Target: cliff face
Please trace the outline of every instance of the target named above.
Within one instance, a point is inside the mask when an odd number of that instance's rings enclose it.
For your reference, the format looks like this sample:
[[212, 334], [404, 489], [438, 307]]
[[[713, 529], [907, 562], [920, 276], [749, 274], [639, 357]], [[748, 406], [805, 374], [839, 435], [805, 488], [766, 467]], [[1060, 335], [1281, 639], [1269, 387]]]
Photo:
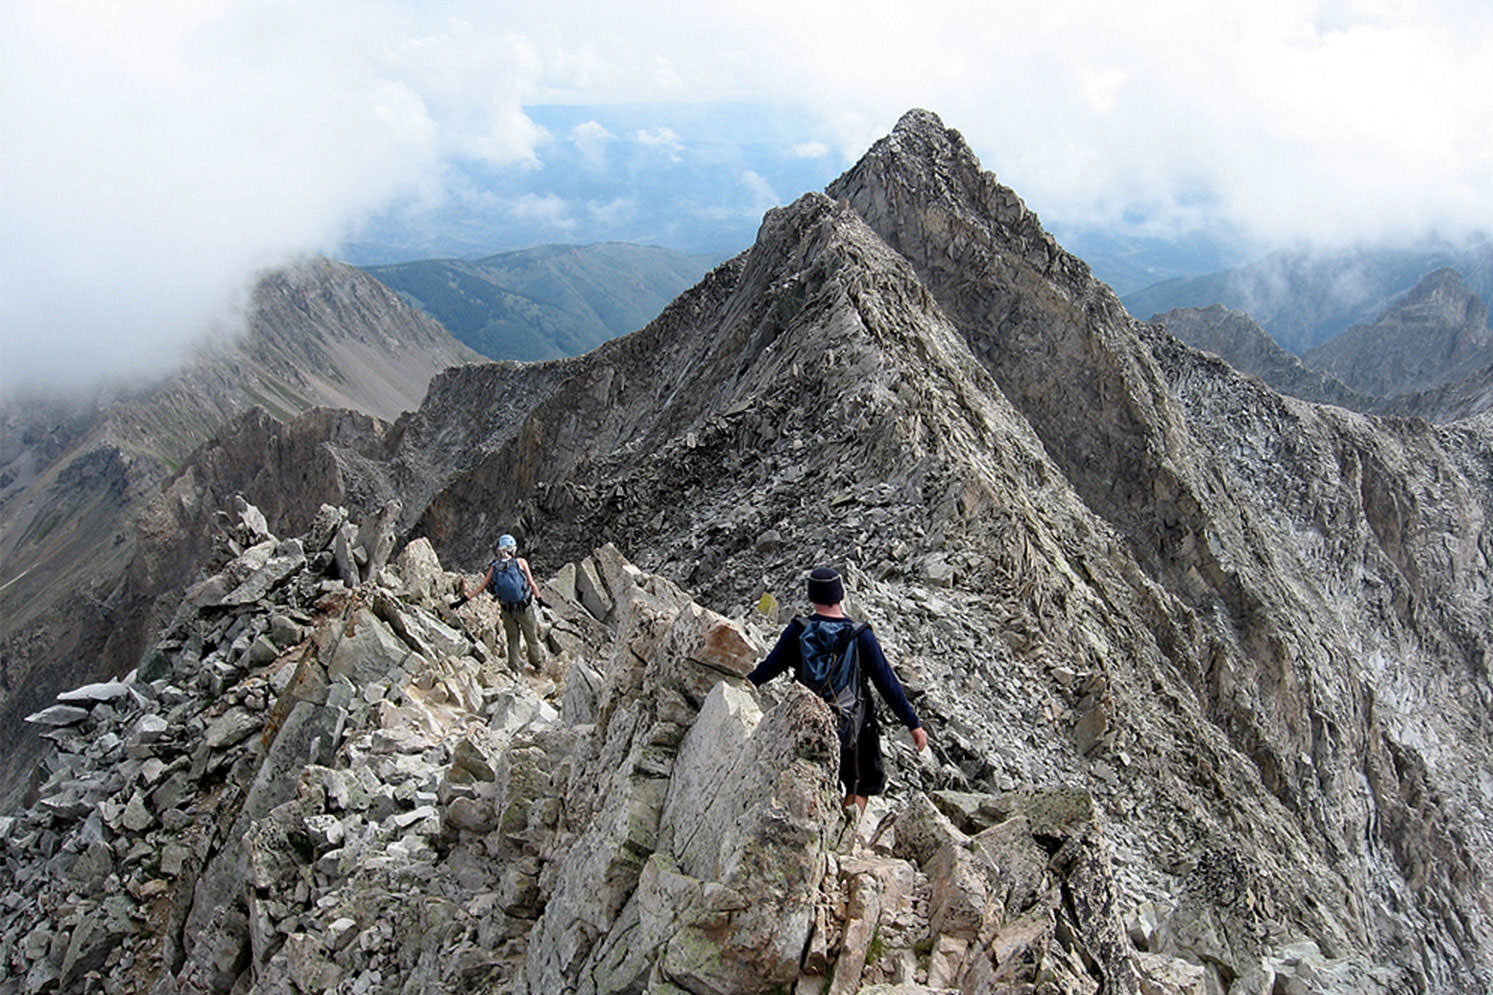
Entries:
[[[828, 191], [768, 214], [753, 250], [715, 270], [641, 332], [564, 363], [466, 368], [438, 379], [421, 410], [388, 427], [320, 414], [283, 425], [256, 415], [223, 432], [171, 483], [151, 557], [168, 564], [234, 489], [243, 491], [279, 530], [329, 499], [363, 512], [392, 497], [403, 501], [402, 523], [452, 567], [479, 570], [500, 533], [517, 533], [540, 573], [561, 578], [603, 543], [731, 621], [755, 656], [800, 603], [803, 574], [819, 561], [843, 565], [852, 613], [871, 619], [934, 737], [931, 764], [898, 752], [887, 833], [869, 856], [912, 864], [835, 877], [854, 913], [819, 932], [797, 886], [738, 906], [737, 862], [799, 874], [825, 827], [812, 779], [794, 788], [784, 852], [766, 839], [704, 854], [677, 847], [687, 817], [621, 772], [678, 768], [684, 755], [658, 725], [699, 726], [659, 711], [672, 688], [702, 717], [716, 693], [645, 648], [632, 655], [559, 640], [565, 689], [621, 686], [654, 687], [645, 704], [594, 713], [603, 728], [625, 713], [633, 734], [567, 770], [562, 804], [602, 820], [563, 861], [537, 856], [539, 886], [483, 884], [499, 868], [478, 859], [462, 901], [490, 906], [510, 888], [538, 923], [491, 982], [526, 990], [635, 990], [644, 978], [692, 991], [730, 990], [678, 923], [725, 943], [741, 909], [778, 901], [778, 925], [742, 925], [757, 951], [799, 949], [798, 972], [856, 959], [851, 923], [872, 920], [911, 951], [908, 983], [985, 990], [1017, 963], [1080, 964], [1062, 991], [1122, 990], [1143, 972], [1183, 971], [1173, 990], [1473, 990], [1493, 984], [1490, 757], [1489, 615], [1493, 615], [1493, 423], [1487, 415], [1440, 428], [1296, 402], [1131, 317], [933, 115], [915, 111]], [[999, 871], [969, 868], [961, 836], [901, 846], [937, 820], [924, 795], [967, 840], [1021, 815], [1029, 829], [1004, 828]], [[595, 561], [557, 582], [597, 619], [609, 619], [618, 590]], [[1073, 892], [1080, 865], [1113, 884], [1114, 898], [1055, 910], [1013, 896]], [[1080, 792], [1052, 835], [1030, 828], [1043, 817], [1010, 801], [1038, 787]], [[815, 767], [813, 739], [782, 727], [787, 752], [732, 753], [781, 771]], [[1017, 920], [1053, 940], [1024, 960], [994, 938]], [[952, 881], [984, 882], [974, 911], [935, 898]], [[1056, 859], [1072, 838], [1089, 840], [1109, 866]], [[487, 845], [486, 860], [534, 870], [507, 845], [517, 828]], [[312, 917], [317, 944], [357, 934]], [[727, 778], [700, 805], [739, 805]], [[557, 777], [564, 759], [543, 746], [531, 761]], [[797, 984], [784, 956], [756, 976]], [[1041, 887], [1020, 884], [1027, 858], [1045, 868]], [[633, 836], [642, 811], [659, 813], [655, 835]], [[587, 872], [570, 883], [563, 865], [579, 858]], [[1041, 862], [1022, 840], [1058, 847]]]

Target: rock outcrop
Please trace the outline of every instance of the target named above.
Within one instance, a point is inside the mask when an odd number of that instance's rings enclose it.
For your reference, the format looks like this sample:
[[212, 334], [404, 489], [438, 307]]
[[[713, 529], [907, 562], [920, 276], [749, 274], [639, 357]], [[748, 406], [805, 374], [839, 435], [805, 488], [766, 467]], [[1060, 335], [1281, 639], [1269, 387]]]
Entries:
[[283, 542], [266, 533], [258, 510], [241, 502], [222, 539], [236, 554], [193, 590], [142, 667], [124, 679], [77, 688], [29, 718], [55, 745], [36, 807], [0, 820], [3, 991], [146, 992], [739, 992], [970, 991], [1038, 985], [1055, 992], [1195, 991], [1203, 969], [1167, 956], [1138, 957], [1125, 932], [1101, 816], [1084, 790], [1035, 790], [992, 795], [906, 790], [858, 828], [846, 825], [831, 778], [837, 741], [827, 707], [797, 686], [764, 701], [741, 679], [760, 652], [746, 631], [604, 547], [546, 584], [552, 662], [546, 675], [521, 677], [490, 650], [490, 607], [445, 608], [462, 579], [444, 572], [425, 541], [410, 543], [394, 565], [351, 587], [338, 578], [332, 544], [345, 513], [326, 506], [305, 536]]
[[[357, 270], [325, 260], [312, 260], [293, 268], [268, 274], [255, 286], [243, 339], [205, 349], [166, 381], [88, 406], [59, 400], [7, 403], [0, 445], [0, 729], [20, 730], [19, 718], [69, 683], [121, 672], [105, 660], [133, 660], [142, 647], [138, 611], [121, 599], [136, 538], [135, 518], [196, 447], [255, 405], [283, 419], [320, 406], [354, 410], [387, 420], [418, 406], [433, 375], [449, 367], [481, 359], [430, 319], [408, 307], [379, 282]], [[17, 786], [9, 772], [0, 779], [0, 798], [15, 796]], [[0, 740], [7, 749], [22, 748], [7, 731]], [[172, 575], [176, 594], [188, 573]]]

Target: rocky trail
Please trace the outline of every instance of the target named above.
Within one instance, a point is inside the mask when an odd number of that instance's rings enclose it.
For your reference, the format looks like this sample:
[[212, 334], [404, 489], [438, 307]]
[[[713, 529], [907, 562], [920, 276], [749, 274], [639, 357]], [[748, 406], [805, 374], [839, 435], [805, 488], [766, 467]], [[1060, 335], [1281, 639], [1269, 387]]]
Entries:
[[[831, 718], [818, 698], [793, 685], [760, 697], [742, 678], [762, 653], [751, 629], [710, 610], [606, 546], [543, 584], [549, 659], [542, 674], [500, 658], [490, 605], [448, 606], [466, 579], [443, 570], [427, 542], [410, 542], [393, 564], [346, 584], [336, 555], [346, 513], [325, 506], [309, 534], [284, 542], [267, 533], [259, 511], [244, 503], [221, 539], [226, 561], [192, 591], [143, 666], [125, 679], [77, 688], [29, 719], [51, 740], [35, 807], [0, 821], [5, 896], [0, 932], [6, 990], [104, 992], [662, 991], [941, 992], [1043, 984], [1048, 991], [1195, 991], [1202, 967], [1136, 948], [1125, 931], [1102, 818], [1085, 789], [1060, 785], [990, 794], [935, 789], [937, 765], [919, 766], [909, 749], [893, 751], [899, 788], [856, 821], [839, 808]], [[1129, 924], [1142, 946], [1165, 946], [1154, 912]], [[1295, 969], [1284, 960], [1259, 965], [1281, 980]], [[1317, 954], [1298, 950], [1295, 962], [1331, 969]]]

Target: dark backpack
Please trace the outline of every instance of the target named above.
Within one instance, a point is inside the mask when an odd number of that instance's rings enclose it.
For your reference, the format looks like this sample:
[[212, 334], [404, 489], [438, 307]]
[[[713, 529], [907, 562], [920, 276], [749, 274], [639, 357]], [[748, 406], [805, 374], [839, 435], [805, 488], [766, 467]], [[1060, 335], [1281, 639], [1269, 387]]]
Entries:
[[522, 608], [530, 602], [532, 594], [527, 580], [517, 557], [510, 557], [503, 561], [494, 561], [492, 565], [492, 574], [489, 586], [490, 591], [503, 607], [511, 609]]
[[869, 627], [866, 622], [856, 623], [848, 619], [800, 618], [803, 630], [800, 636], [801, 667], [798, 679], [827, 702], [835, 714], [842, 748], [850, 749], [855, 747], [869, 707], [859, 661], [858, 645], [860, 633]]

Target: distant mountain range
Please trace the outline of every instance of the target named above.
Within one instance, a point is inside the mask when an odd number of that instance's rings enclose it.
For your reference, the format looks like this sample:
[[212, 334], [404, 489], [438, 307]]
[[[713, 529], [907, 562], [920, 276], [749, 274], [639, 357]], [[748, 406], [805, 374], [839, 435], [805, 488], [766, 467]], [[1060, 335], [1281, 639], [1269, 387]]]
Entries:
[[1250, 264], [1205, 275], [1170, 279], [1124, 295], [1122, 300], [1130, 312], [1143, 320], [1174, 309], [1220, 304], [1248, 314], [1265, 327], [1281, 346], [1299, 355], [1325, 343], [1355, 324], [1372, 324], [1394, 299], [1407, 293], [1427, 274], [1445, 267], [1455, 268], [1471, 291], [1485, 300], [1493, 299], [1493, 241], [1464, 246], [1434, 245], [1417, 250], [1358, 250], [1336, 253], [1298, 251], [1275, 253]]
[[718, 259], [712, 256], [691, 256], [663, 248], [617, 243], [580, 246], [552, 245], [493, 255], [476, 260], [436, 259], [367, 267], [368, 272], [444, 325], [457, 339], [489, 358], [534, 361], [582, 354], [612, 338], [636, 330], [654, 318], [666, 304], [699, 279]]
[[1354, 389], [1385, 396], [1436, 388], [1475, 373], [1493, 362], [1493, 333], [1488, 326], [1489, 306], [1468, 288], [1456, 270], [1444, 268], [1427, 275], [1408, 294], [1398, 300], [1373, 323], [1352, 326], [1334, 339], [1308, 352], [1303, 359], [1310, 365], [1333, 375]]
[[1420, 417], [1432, 421], [1451, 421], [1493, 409], [1493, 332], [1488, 325], [1488, 305], [1468, 289], [1455, 269], [1442, 269], [1432, 272], [1370, 324], [1356, 325], [1300, 358], [1281, 348], [1264, 328], [1249, 315], [1216, 304], [1206, 308], [1177, 308], [1155, 318], [1173, 335], [1192, 346], [1219, 355], [1237, 369], [1259, 377], [1280, 392], [1317, 403], [1327, 403], [1367, 413]]

